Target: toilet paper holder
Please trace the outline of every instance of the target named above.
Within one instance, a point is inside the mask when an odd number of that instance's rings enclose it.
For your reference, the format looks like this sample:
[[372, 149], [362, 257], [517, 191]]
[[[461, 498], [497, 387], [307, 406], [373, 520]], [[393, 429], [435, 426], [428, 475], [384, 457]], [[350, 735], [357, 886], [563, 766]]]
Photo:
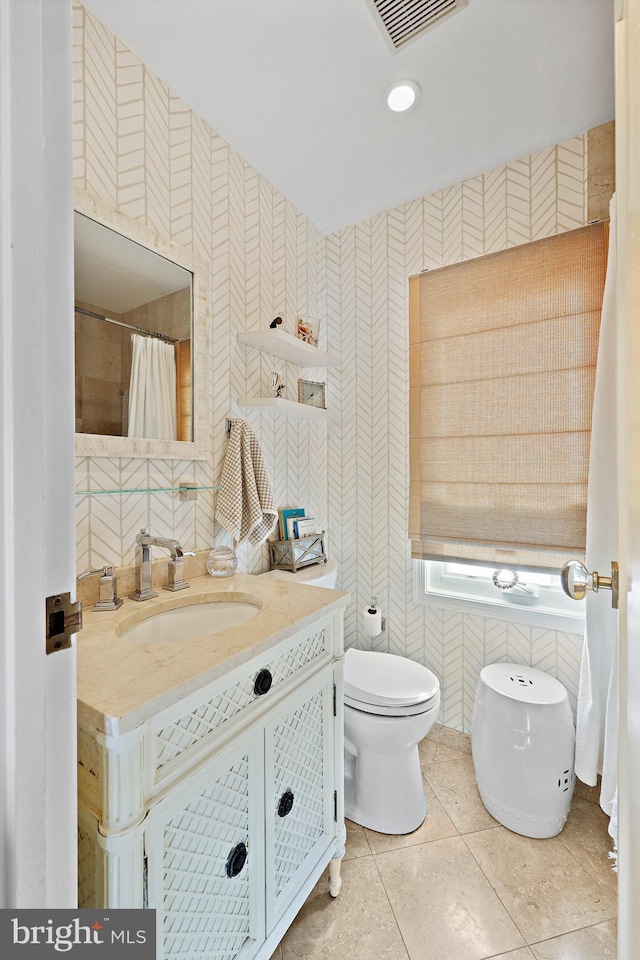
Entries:
[[[377, 597], [372, 597], [370, 605], [369, 612], [371, 612], [372, 607], [375, 611], [377, 608]], [[386, 628], [386, 619], [383, 615], [381, 618], [381, 632], [384, 632]]]
[[386, 624], [377, 605], [377, 597], [372, 597], [369, 607], [365, 607], [362, 612], [363, 622], [363, 628], [366, 635], [372, 637], [379, 636], [385, 629]]

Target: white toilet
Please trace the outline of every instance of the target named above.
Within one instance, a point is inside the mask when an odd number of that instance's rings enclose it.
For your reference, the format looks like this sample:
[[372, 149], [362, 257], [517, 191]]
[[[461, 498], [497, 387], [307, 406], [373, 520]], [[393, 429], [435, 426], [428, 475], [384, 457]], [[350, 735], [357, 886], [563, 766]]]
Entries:
[[[427, 809], [417, 745], [426, 735], [437, 719], [440, 700], [439, 681], [433, 673], [423, 666], [406, 658], [389, 654], [349, 649], [345, 655], [344, 684], [345, 762], [345, 817], [378, 832], [389, 834], [407, 834], [418, 828], [425, 818]], [[264, 575], [313, 586], [336, 587], [337, 565], [332, 560], [324, 564], [310, 565], [297, 572], [273, 571]]]
[[283, 570], [273, 570], [261, 575], [312, 586], [319, 586], [327, 588], [335, 588], [337, 577], [337, 565], [335, 561], [329, 560], [325, 563], [319, 563], [306, 566], [295, 572]]
[[384, 834], [407, 834], [418, 828], [424, 820], [427, 808], [417, 746], [436, 721], [440, 703], [439, 680], [427, 668], [406, 658], [389, 654], [349, 649], [345, 656], [344, 702], [345, 724], [345, 816], [359, 824]]

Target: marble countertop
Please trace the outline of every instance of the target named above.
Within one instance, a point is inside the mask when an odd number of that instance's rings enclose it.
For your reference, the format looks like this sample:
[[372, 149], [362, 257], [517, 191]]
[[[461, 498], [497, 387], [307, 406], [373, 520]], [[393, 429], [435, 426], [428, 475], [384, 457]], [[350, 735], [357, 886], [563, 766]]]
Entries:
[[[175, 594], [160, 590], [158, 597], [140, 603], [129, 599], [115, 612], [93, 612], [90, 608], [84, 612], [84, 628], [77, 636], [78, 686], [78, 721], [113, 737], [132, 729], [162, 710], [292, 635], [321, 617], [344, 608], [349, 594], [341, 591], [290, 583], [271, 577], [236, 574], [230, 578], [196, 577], [188, 589]], [[132, 625], [157, 613], [221, 596], [226, 593], [246, 593], [263, 604], [253, 619], [231, 629], [189, 640], [142, 642], [126, 638], [120, 634]]]

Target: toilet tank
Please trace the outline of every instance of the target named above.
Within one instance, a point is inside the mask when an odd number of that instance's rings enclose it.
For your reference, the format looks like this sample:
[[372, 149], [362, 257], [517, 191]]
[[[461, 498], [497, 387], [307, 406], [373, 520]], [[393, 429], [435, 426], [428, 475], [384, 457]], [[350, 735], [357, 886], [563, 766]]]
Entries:
[[306, 566], [295, 573], [290, 571], [278, 570], [273, 570], [262, 575], [297, 583], [306, 585], [317, 586], [328, 588], [335, 588], [337, 577], [337, 565], [335, 561], [330, 560], [325, 563], [320, 563]]

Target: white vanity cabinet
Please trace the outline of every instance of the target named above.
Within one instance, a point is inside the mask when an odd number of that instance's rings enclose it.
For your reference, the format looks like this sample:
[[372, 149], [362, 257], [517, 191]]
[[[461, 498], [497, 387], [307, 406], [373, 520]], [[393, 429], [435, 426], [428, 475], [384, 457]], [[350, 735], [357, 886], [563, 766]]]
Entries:
[[330, 851], [335, 845], [336, 825], [339, 821], [335, 750], [340, 746], [334, 733], [334, 691], [338, 689], [334, 671], [330, 668], [322, 671], [272, 714], [265, 727], [265, 744], [266, 914], [267, 928], [272, 929], [295, 899], [309, 874], [331, 857]]
[[199, 771], [184, 781], [150, 809], [144, 833], [146, 905], [157, 908], [159, 957], [179, 955], [183, 957], [252, 958], [265, 938], [264, 874], [263, 765], [262, 738], [255, 733], [208, 761]]
[[[342, 613], [339, 609], [306, 627], [123, 732], [108, 735], [81, 723], [78, 741], [79, 783], [79, 906], [84, 907], [149, 907], [157, 910], [158, 960], [175, 956], [224, 960], [267, 960], [329, 862], [343, 856], [345, 835], [343, 814]], [[332, 891], [336, 895], [340, 880], [334, 875]]]

